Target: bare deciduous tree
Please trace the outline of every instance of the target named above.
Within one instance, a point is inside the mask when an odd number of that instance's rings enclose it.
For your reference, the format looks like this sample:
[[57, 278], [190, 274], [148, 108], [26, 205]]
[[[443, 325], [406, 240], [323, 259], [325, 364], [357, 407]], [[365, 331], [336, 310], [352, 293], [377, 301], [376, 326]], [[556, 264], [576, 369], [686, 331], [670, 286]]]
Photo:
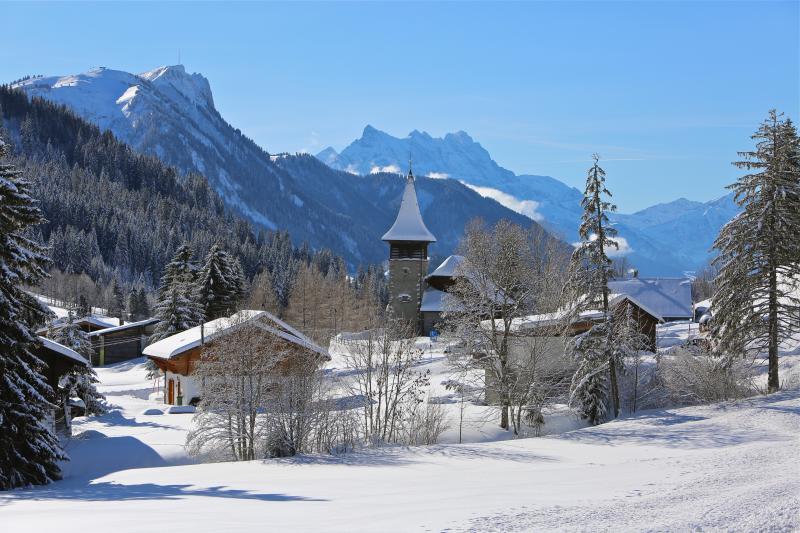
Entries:
[[[562, 274], [565, 269], [564, 254], [544, 233], [534, 228], [528, 230], [507, 221], [501, 221], [491, 228], [486, 228], [481, 221], [473, 221], [467, 229], [459, 250], [464, 258], [456, 270], [456, 280], [445, 299], [446, 310], [444, 317], [446, 333], [457, 339], [465, 353], [469, 365], [484, 371], [486, 395], [500, 406], [500, 428], [509, 429], [512, 422], [514, 431], [518, 433], [522, 414], [536, 393], [533, 385], [539, 377], [530, 370], [531, 359], [527, 356], [512, 356], [512, 348], [518, 335], [514, 327], [515, 321], [531, 314], [544, 313], [556, 310], [562, 286]], [[539, 357], [535, 342], [530, 345], [536, 353], [534, 359]]]
[[353, 373], [346, 386], [351, 394], [362, 402], [362, 434], [365, 440], [372, 444], [398, 442], [402, 440], [403, 426], [412, 408], [423, 401], [429, 382], [429, 370], [420, 371], [415, 368], [422, 360], [423, 352], [415, 347], [414, 326], [404, 321], [391, 318], [374, 317], [367, 332], [344, 341], [346, 348], [345, 360]]

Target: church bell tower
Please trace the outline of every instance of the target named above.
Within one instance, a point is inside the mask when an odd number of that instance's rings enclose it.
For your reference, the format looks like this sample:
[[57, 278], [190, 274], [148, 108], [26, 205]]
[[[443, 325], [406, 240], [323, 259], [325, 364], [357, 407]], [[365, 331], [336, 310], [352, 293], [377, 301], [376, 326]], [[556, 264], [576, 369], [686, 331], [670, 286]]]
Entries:
[[390, 244], [389, 266], [389, 307], [394, 317], [403, 319], [413, 323], [418, 330], [421, 329], [420, 306], [424, 289], [424, 280], [428, 270], [428, 245], [437, 240], [424, 224], [420, 211], [416, 194], [414, 177], [410, 169], [409, 170], [398, 215], [392, 227], [383, 235], [382, 240]]

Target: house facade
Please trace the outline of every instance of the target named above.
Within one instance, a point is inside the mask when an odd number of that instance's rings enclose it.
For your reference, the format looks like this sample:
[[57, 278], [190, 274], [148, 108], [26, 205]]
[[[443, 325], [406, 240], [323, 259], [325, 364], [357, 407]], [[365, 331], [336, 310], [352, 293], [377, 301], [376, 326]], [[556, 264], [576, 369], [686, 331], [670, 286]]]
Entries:
[[143, 355], [143, 351], [159, 320], [154, 318], [144, 320], [93, 331], [88, 334], [94, 348], [93, 365], [100, 366], [116, 363], [140, 357]]
[[330, 357], [325, 349], [319, 346], [299, 331], [266, 311], [245, 310], [240, 311], [229, 317], [220, 318], [161, 340], [146, 347], [144, 353], [163, 373], [163, 402], [170, 405], [195, 405], [201, 398], [201, 383], [195, 376], [195, 370], [204, 350], [219, 342], [225, 342], [225, 337], [235, 333], [245, 325], [255, 327], [270, 334], [283, 349], [292, 355], [286, 364], [290, 365], [292, 360], [303, 358], [312, 358], [317, 361], [329, 360]]

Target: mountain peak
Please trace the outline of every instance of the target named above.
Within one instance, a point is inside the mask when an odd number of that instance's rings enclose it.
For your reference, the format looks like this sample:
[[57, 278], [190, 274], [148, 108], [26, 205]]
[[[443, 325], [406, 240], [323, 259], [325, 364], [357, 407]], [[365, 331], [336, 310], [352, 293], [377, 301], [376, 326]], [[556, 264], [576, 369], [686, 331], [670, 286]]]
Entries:
[[140, 78], [149, 81], [160, 88], [176, 92], [191, 102], [213, 109], [214, 104], [209, 81], [199, 73], [188, 74], [183, 64], [169, 66], [161, 66], [138, 75]]

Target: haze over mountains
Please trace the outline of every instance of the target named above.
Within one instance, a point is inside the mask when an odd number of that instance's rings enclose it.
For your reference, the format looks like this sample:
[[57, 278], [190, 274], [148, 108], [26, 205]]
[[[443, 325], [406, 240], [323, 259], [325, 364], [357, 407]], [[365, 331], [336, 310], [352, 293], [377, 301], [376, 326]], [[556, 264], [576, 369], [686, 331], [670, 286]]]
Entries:
[[[580, 205], [582, 192], [552, 177], [536, 175], [518, 175], [498, 165], [484, 148], [463, 131], [447, 134], [441, 138], [435, 138], [424, 132], [414, 131], [404, 138], [397, 138], [368, 125], [362, 135], [339, 153], [330, 147], [317, 154], [318, 159], [335, 168], [359, 174], [383, 171], [398, 171], [406, 166], [410, 155], [417, 174], [443, 179], [447, 178], [463, 182], [484, 196], [496, 199], [500, 203], [539, 222], [550, 231], [568, 242], [575, 242], [582, 212]], [[610, 216], [620, 233], [620, 255], [625, 255], [646, 275], [676, 275], [701, 269], [710, 259], [709, 250], [720, 228], [739, 211], [730, 194], [709, 202], [690, 201], [684, 198], [652, 206], [632, 214], [615, 213]], [[665, 197], [669, 194], [668, 185], [663, 185]], [[609, 185], [613, 193], [613, 177], [609, 177]]]
[[[28, 94], [64, 104], [77, 113], [142, 152], [156, 156], [184, 172], [196, 171], [204, 175], [229, 207], [262, 228], [288, 230], [297, 242], [306, 241], [314, 248], [327, 247], [344, 256], [352, 265], [380, 262], [387, 254], [380, 236], [392, 223], [404, 184], [397, 174], [406, 170], [410, 153], [418, 180], [419, 197], [424, 218], [439, 242], [430, 250], [435, 259], [453, 252], [467, 222], [476, 215], [491, 223], [504, 217], [528, 226], [536, 221], [568, 243], [577, 240], [581, 192], [549, 176], [518, 175], [498, 165], [484, 148], [463, 131], [436, 138], [416, 130], [401, 140], [367, 125], [362, 136], [339, 153], [330, 148], [316, 155], [271, 155], [224, 120], [215, 107], [209, 82], [200, 74], [188, 74], [181, 65], [162, 67], [138, 75], [101, 67], [78, 75], [30, 78], [13, 84]], [[709, 259], [708, 250], [720, 227], [738, 211], [729, 195], [705, 204], [682, 199], [651, 207], [633, 214], [613, 215], [623, 241], [623, 251], [645, 275], [676, 275], [701, 268]]]

